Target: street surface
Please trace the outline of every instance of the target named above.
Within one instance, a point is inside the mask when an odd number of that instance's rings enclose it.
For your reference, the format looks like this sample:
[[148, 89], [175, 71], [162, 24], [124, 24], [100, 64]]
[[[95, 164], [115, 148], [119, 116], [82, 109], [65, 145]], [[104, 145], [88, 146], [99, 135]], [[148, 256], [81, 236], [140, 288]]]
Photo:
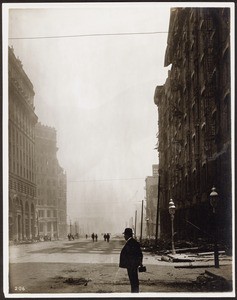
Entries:
[[[130, 286], [126, 269], [122, 269], [118, 267], [120, 252], [125, 242], [124, 240], [116, 240], [112, 239], [108, 242], [101, 240], [94, 242], [90, 239], [81, 238], [73, 241], [66, 240], [42, 242], [29, 244], [15, 245], [9, 247], [9, 293], [19, 293], [23, 294], [34, 293], [39, 293], [43, 294], [54, 293], [72, 294], [77, 293], [130, 293]], [[143, 273], [139, 273], [140, 287], [140, 293], [147, 293], [206, 292], [205, 288], [202, 287], [196, 283], [197, 277], [205, 272], [205, 267], [201, 268], [174, 268], [180, 264], [161, 261], [159, 256], [144, 252], [143, 264], [147, 267], [147, 272]]]

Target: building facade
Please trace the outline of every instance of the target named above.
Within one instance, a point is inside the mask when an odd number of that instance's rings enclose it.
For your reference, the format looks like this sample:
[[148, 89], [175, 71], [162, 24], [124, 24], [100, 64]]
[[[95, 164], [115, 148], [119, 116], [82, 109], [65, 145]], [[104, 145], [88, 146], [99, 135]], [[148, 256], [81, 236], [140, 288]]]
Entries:
[[165, 66], [171, 66], [165, 85], [156, 87], [154, 100], [158, 108], [159, 129], [158, 138], [159, 171], [161, 183], [160, 191], [162, 195], [160, 207], [161, 221], [161, 232], [164, 236], [170, 232], [170, 218], [168, 210], [168, 204], [171, 197], [174, 201], [176, 208], [174, 223], [177, 234], [175, 238], [184, 238], [189, 239], [201, 237], [209, 238], [213, 236], [213, 216], [209, 196], [214, 185], [219, 195], [219, 201], [216, 213], [218, 222], [219, 234], [219, 239], [227, 243], [231, 242], [232, 216], [231, 171], [231, 108], [230, 85], [230, 8], [175, 8], [171, 10], [169, 30], [165, 60]]
[[37, 233], [40, 238], [54, 239], [65, 238], [67, 234], [67, 226], [66, 221], [67, 213], [66, 190], [66, 175], [64, 171], [60, 166], [57, 159], [57, 146], [56, 131], [54, 128], [37, 123], [35, 129], [36, 160], [36, 169], [37, 191]]
[[35, 165], [35, 134], [34, 127], [37, 121], [37, 117], [34, 110], [34, 90], [31, 82], [23, 69], [21, 61], [15, 56], [13, 48], [9, 48], [8, 56], [9, 62], [9, 72], [8, 76], [9, 90], [9, 240], [16, 241], [28, 240], [33, 239], [36, 235], [35, 221], [36, 219], [36, 188]]
[[156, 224], [157, 222], [157, 215], [158, 195], [158, 165], [153, 165], [152, 168], [153, 173], [152, 176], [150, 176], [146, 177], [145, 182], [146, 203], [146, 234], [148, 238], [155, 238], [156, 236], [156, 232], [158, 229]]

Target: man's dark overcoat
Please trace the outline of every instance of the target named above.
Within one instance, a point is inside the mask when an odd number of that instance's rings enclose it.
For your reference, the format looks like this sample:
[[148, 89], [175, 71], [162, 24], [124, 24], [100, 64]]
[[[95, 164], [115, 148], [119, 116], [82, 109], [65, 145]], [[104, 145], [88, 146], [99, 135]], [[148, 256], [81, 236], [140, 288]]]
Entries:
[[130, 269], [131, 268], [136, 268], [140, 265], [142, 264], [143, 255], [141, 250], [140, 245], [134, 238], [129, 238], [121, 251], [120, 256], [120, 260], [119, 267], [124, 268]]

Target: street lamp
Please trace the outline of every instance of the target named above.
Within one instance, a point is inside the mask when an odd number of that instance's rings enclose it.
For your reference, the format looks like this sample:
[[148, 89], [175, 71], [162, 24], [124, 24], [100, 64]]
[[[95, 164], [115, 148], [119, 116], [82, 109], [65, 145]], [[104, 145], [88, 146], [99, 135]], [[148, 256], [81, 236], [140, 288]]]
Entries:
[[147, 236], [150, 241], [150, 235], [149, 222], [149, 218], [146, 219], [147, 225]]
[[172, 235], [172, 254], [174, 255], [176, 254], [174, 246], [174, 228], [173, 223], [175, 211], [175, 207], [176, 208], [172, 199], [170, 199], [169, 204], [169, 213], [171, 217], [171, 221]]
[[216, 193], [216, 189], [213, 185], [212, 190], [212, 192], [210, 194], [210, 203], [213, 209], [213, 213], [214, 227], [214, 256], [215, 268], [219, 268], [219, 261], [217, 239], [217, 225], [216, 208], [219, 200], [219, 196], [217, 192]]

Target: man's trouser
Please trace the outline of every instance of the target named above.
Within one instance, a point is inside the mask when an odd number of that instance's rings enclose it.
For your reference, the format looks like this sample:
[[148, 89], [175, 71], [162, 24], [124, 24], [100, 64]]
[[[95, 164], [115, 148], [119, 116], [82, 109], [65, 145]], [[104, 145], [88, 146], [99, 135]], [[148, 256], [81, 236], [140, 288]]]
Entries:
[[139, 287], [138, 272], [138, 268], [136, 267], [134, 268], [127, 268], [128, 276], [130, 281], [131, 287], [131, 292], [134, 293], [139, 293]]

